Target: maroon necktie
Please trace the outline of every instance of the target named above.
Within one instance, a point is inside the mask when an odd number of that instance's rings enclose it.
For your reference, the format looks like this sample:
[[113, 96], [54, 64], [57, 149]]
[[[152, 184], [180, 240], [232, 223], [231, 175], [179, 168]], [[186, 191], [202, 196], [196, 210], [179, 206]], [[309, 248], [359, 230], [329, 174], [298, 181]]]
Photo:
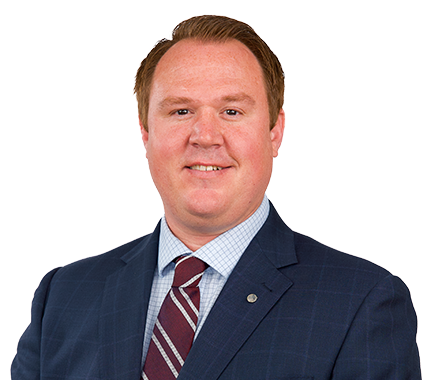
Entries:
[[195, 333], [198, 317], [200, 299], [199, 284], [201, 277], [207, 266], [203, 261], [191, 256], [182, 256], [177, 259], [172, 287], [166, 297], [162, 305], [156, 322], [154, 328], [146, 359], [142, 376], [142, 380], [165, 380], [177, 378], [191, 347]]

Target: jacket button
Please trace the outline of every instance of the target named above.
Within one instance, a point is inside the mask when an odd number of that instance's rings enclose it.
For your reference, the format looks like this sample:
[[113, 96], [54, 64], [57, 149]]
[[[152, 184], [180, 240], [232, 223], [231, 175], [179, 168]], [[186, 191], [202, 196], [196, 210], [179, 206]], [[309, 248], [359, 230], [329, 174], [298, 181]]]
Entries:
[[249, 294], [247, 297], [247, 301], [250, 303], [254, 303], [256, 302], [258, 298], [257, 295], [253, 294]]

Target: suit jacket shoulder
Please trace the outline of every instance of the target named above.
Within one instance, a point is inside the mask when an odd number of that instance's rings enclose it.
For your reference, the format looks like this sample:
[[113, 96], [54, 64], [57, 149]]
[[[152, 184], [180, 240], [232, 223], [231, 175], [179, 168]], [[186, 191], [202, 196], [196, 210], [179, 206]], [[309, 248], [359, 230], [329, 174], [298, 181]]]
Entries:
[[292, 268], [293, 271], [302, 271], [306, 276], [311, 275], [318, 280], [322, 280], [324, 285], [327, 283], [331, 288], [343, 290], [348, 286], [356, 289], [356, 292], [368, 292], [383, 278], [392, 275], [389, 271], [367, 260], [338, 251], [323, 244], [307, 236], [294, 232], [294, 242], [298, 260], [298, 264], [296, 268]]
[[103, 254], [78, 261], [61, 268], [55, 269], [45, 276], [35, 294], [32, 307], [31, 323], [21, 338], [18, 347], [18, 352], [12, 365], [12, 379], [104, 379], [111, 378], [113, 373], [119, 374], [126, 373], [123, 378], [139, 378], [144, 326], [152, 279], [156, 265], [159, 229], [159, 224], [154, 232]]
[[55, 280], [60, 278], [69, 279], [80, 281], [91, 273], [94, 277], [99, 278], [106, 277], [113, 271], [125, 264], [122, 259], [129, 252], [131, 252], [134, 247], [136, 247], [151, 236], [151, 234], [149, 234], [122, 245], [107, 252], [102, 254], [82, 259], [69, 264], [59, 269], [55, 276]]

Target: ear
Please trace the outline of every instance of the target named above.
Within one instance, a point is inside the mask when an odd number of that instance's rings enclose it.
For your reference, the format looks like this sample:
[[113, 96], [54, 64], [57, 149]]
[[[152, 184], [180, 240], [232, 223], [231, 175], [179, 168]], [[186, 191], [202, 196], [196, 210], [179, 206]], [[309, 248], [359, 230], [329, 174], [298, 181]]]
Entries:
[[139, 123], [141, 130], [142, 138], [145, 148], [146, 150], [147, 148], [147, 146], [149, 135], [148, 131], [145, 129], [139, 115]]
[[285, 114], [282, 108], [279, 113], [277, 121], [274, 127], [270, 131], [270, 136], [272, 144], [273, 156], [273, 157], [277, 157], [278, 155], [278, 151], [280, 147], [282, 141], [285, 124]]

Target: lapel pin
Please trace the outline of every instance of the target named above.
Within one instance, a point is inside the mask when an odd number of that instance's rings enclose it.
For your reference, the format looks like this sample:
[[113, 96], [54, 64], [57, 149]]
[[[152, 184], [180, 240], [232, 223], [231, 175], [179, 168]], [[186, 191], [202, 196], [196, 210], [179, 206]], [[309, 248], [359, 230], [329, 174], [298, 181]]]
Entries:
[[258, 298], [256, 294], [249, 294], [247, 297], [247, 301], [250, 303], [254, 303], [256, 302]]

